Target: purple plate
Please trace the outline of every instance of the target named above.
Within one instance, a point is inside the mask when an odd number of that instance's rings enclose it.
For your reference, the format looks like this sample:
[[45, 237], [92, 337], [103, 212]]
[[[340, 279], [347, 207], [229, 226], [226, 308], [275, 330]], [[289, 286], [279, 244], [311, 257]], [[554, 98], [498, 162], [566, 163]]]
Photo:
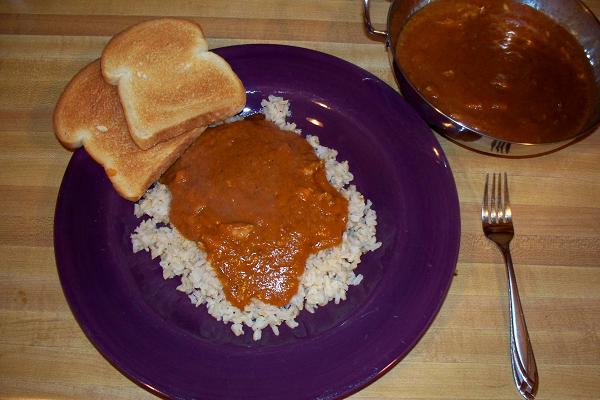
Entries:
[[362, 284], [349, 290], [348, 300], [321, 308], [314, 314], [302, 312], [298, 319], [300, 326], [292, 330], [283, 325], [277, 337], [267, 328], [260, 342], [252, 342], [251, 333], [235, 338], [229, 327], [211, 318], [204, 307], [195, 308], [183, 293], [174, 290], [180, 279], [163, 280], [159, 263], [144, 252], [133, 255], [129, 236], [139, 221], [133, 216], [133, 204], [119, 197], [100, 168], [82, 149], [75, 152], [65, 172], [56, 207], [54, 235], [56, 260], [62, 286], [72, 311], [89, 340], [117, 369], [143, 387], [159, 395], [173, 398], [234, 399], [331, 399], [351, 394], [381, 376], [410, 351], [432, 322], [447, 293], [456, 264], [460, 234], [459, 206], [455, 184], [445, 155], [429, 128], [393, 89], [368, 72], [338, 58], [302, 48], [272, 45], [241, 45], [213, 50], [229, 62], [245, 85], [248, 94], [247, 111], [259, 109], [260, 100], [272, 93], [291, 100], [293, 119], [305, 134], [318, 134], [323, 144], [339, 151], [338, 159], [348, 160], [358, 189], [373, 202], [378, 218], [377, 237], [384, 246], [366, 255], [356, 271], [365, 277]]

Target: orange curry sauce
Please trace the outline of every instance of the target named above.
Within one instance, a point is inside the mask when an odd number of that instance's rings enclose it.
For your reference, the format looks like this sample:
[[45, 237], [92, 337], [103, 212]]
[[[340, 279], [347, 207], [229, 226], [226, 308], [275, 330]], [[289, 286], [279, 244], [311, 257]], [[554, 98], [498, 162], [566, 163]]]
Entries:
[[323, 163], [318, 159], [310, 145], [302, 136], [280, 130], [273, 124], [263, 119], [252, 118], [208, 129], [163, 176], [162, 181], [167, 184], [172, 194], [170, 218], [172, 224], [187, 238], [197, 242], [205, 251], [223, 286], [226, 297], [233, 305], [241, 309], [254, 298], [276, 306], [285, 306], [296, 293], [308, 256], [320, 250], [340, 244], [346, 227], [348, 208], [347, 200], [327, 181]]
[[591, 65], [578, 41], [564, 28], [541, 12], [512, 0], [439, 0], [429, 4], [412, 16], [400, 34], [396, 50], [397, 60], [414, 86], [437, 108], [471, 127], [505, 140], [532, 143], [559, 141], [573, 136], [585, 126], [593, 112], [598, 93]]

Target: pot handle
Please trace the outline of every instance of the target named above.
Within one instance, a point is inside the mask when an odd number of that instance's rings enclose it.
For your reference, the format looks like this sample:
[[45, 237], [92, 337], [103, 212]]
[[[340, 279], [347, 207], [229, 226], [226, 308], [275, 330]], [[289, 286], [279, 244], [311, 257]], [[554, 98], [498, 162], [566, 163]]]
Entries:
[[370, 1], [368, 0], [363, 0], [364, 4], [364, 21], [369, 33], [373, 35], [376, 35], [385, 37], [387, 36], [387, 32], [386, 31], [378, 30], [374, 28], [371, 22], [369, 9], [369, 5]]

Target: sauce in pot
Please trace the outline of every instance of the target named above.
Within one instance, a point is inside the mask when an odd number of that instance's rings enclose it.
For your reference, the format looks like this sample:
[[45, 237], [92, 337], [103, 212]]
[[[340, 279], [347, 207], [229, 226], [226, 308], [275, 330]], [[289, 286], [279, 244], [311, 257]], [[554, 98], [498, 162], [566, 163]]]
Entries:
[[302, 136], [280, 130], [271, 122], [254, 118], [223, 125], [206, 130], [200, 137], [164, 175], [162, 181], [169, 186], [172, 196], [170, 216], [171, 223], [187, 238], [197, 242], [205, 250], [212, 265], [223, 286], [226, 297], [233, 305], [241, 309], [254, 298], [276, 306], [285, 306], [296, 293], [308, 256], [320, 250], [340, 244], [346, 227], [349, 202], [327, 181], [323, 163], [317, 157], [312, 147]]
[[489, 0], [438, 0], [427, 5], [412, 16], [400, 34], [395, 53], [396, 59], [410, 81], [423, 96], [439, 110], [470, 127], [504, 140], [526, 143], [538, 143], [564, 140], [577, 134], [585, 125], [592, 113], [598, 93], [591, 66], [582, 47], [571, 34], [547, 16], [531, 7], [513, 1]]

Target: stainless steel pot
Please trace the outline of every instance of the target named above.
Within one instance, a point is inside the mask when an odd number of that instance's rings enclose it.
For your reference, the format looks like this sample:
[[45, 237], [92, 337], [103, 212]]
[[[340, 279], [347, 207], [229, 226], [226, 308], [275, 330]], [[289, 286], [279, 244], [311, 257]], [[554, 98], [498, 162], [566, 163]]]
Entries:
[[[537, 144], [512, 142], [498, 139], [490, 135], [472, 128], [458, 120], [451, 118], [442, 111], [433, 106], [412, 84], [407, 78], [401, 66], [396, 62], [395, 51], [400, 32], [413, 14], [434, 0], [393, 0], [388, 12], [386, 31], [375, 29], [371, 23], [369, 9], [369, 0], [363, 0], [365, 23], [370, 34], [384, 37], [390, 60], [399, 88], [406, 99], [430, 126], [453, 142], [479, 152], [508, 157], [524, 157], [545, 154], [564, 147], [581, 139], [594, 131], [600, 123], [600, 97], [595, 100], [596, 105], [593, 114], [583, 129], [571, 138], [562, 141]], [[591, 11], [579, 0], [515, 0], [535, 8], [549, 16], [571, 32], [583, 47], [594, 71], [596, 84], [600, 89], [600, 23]]]

